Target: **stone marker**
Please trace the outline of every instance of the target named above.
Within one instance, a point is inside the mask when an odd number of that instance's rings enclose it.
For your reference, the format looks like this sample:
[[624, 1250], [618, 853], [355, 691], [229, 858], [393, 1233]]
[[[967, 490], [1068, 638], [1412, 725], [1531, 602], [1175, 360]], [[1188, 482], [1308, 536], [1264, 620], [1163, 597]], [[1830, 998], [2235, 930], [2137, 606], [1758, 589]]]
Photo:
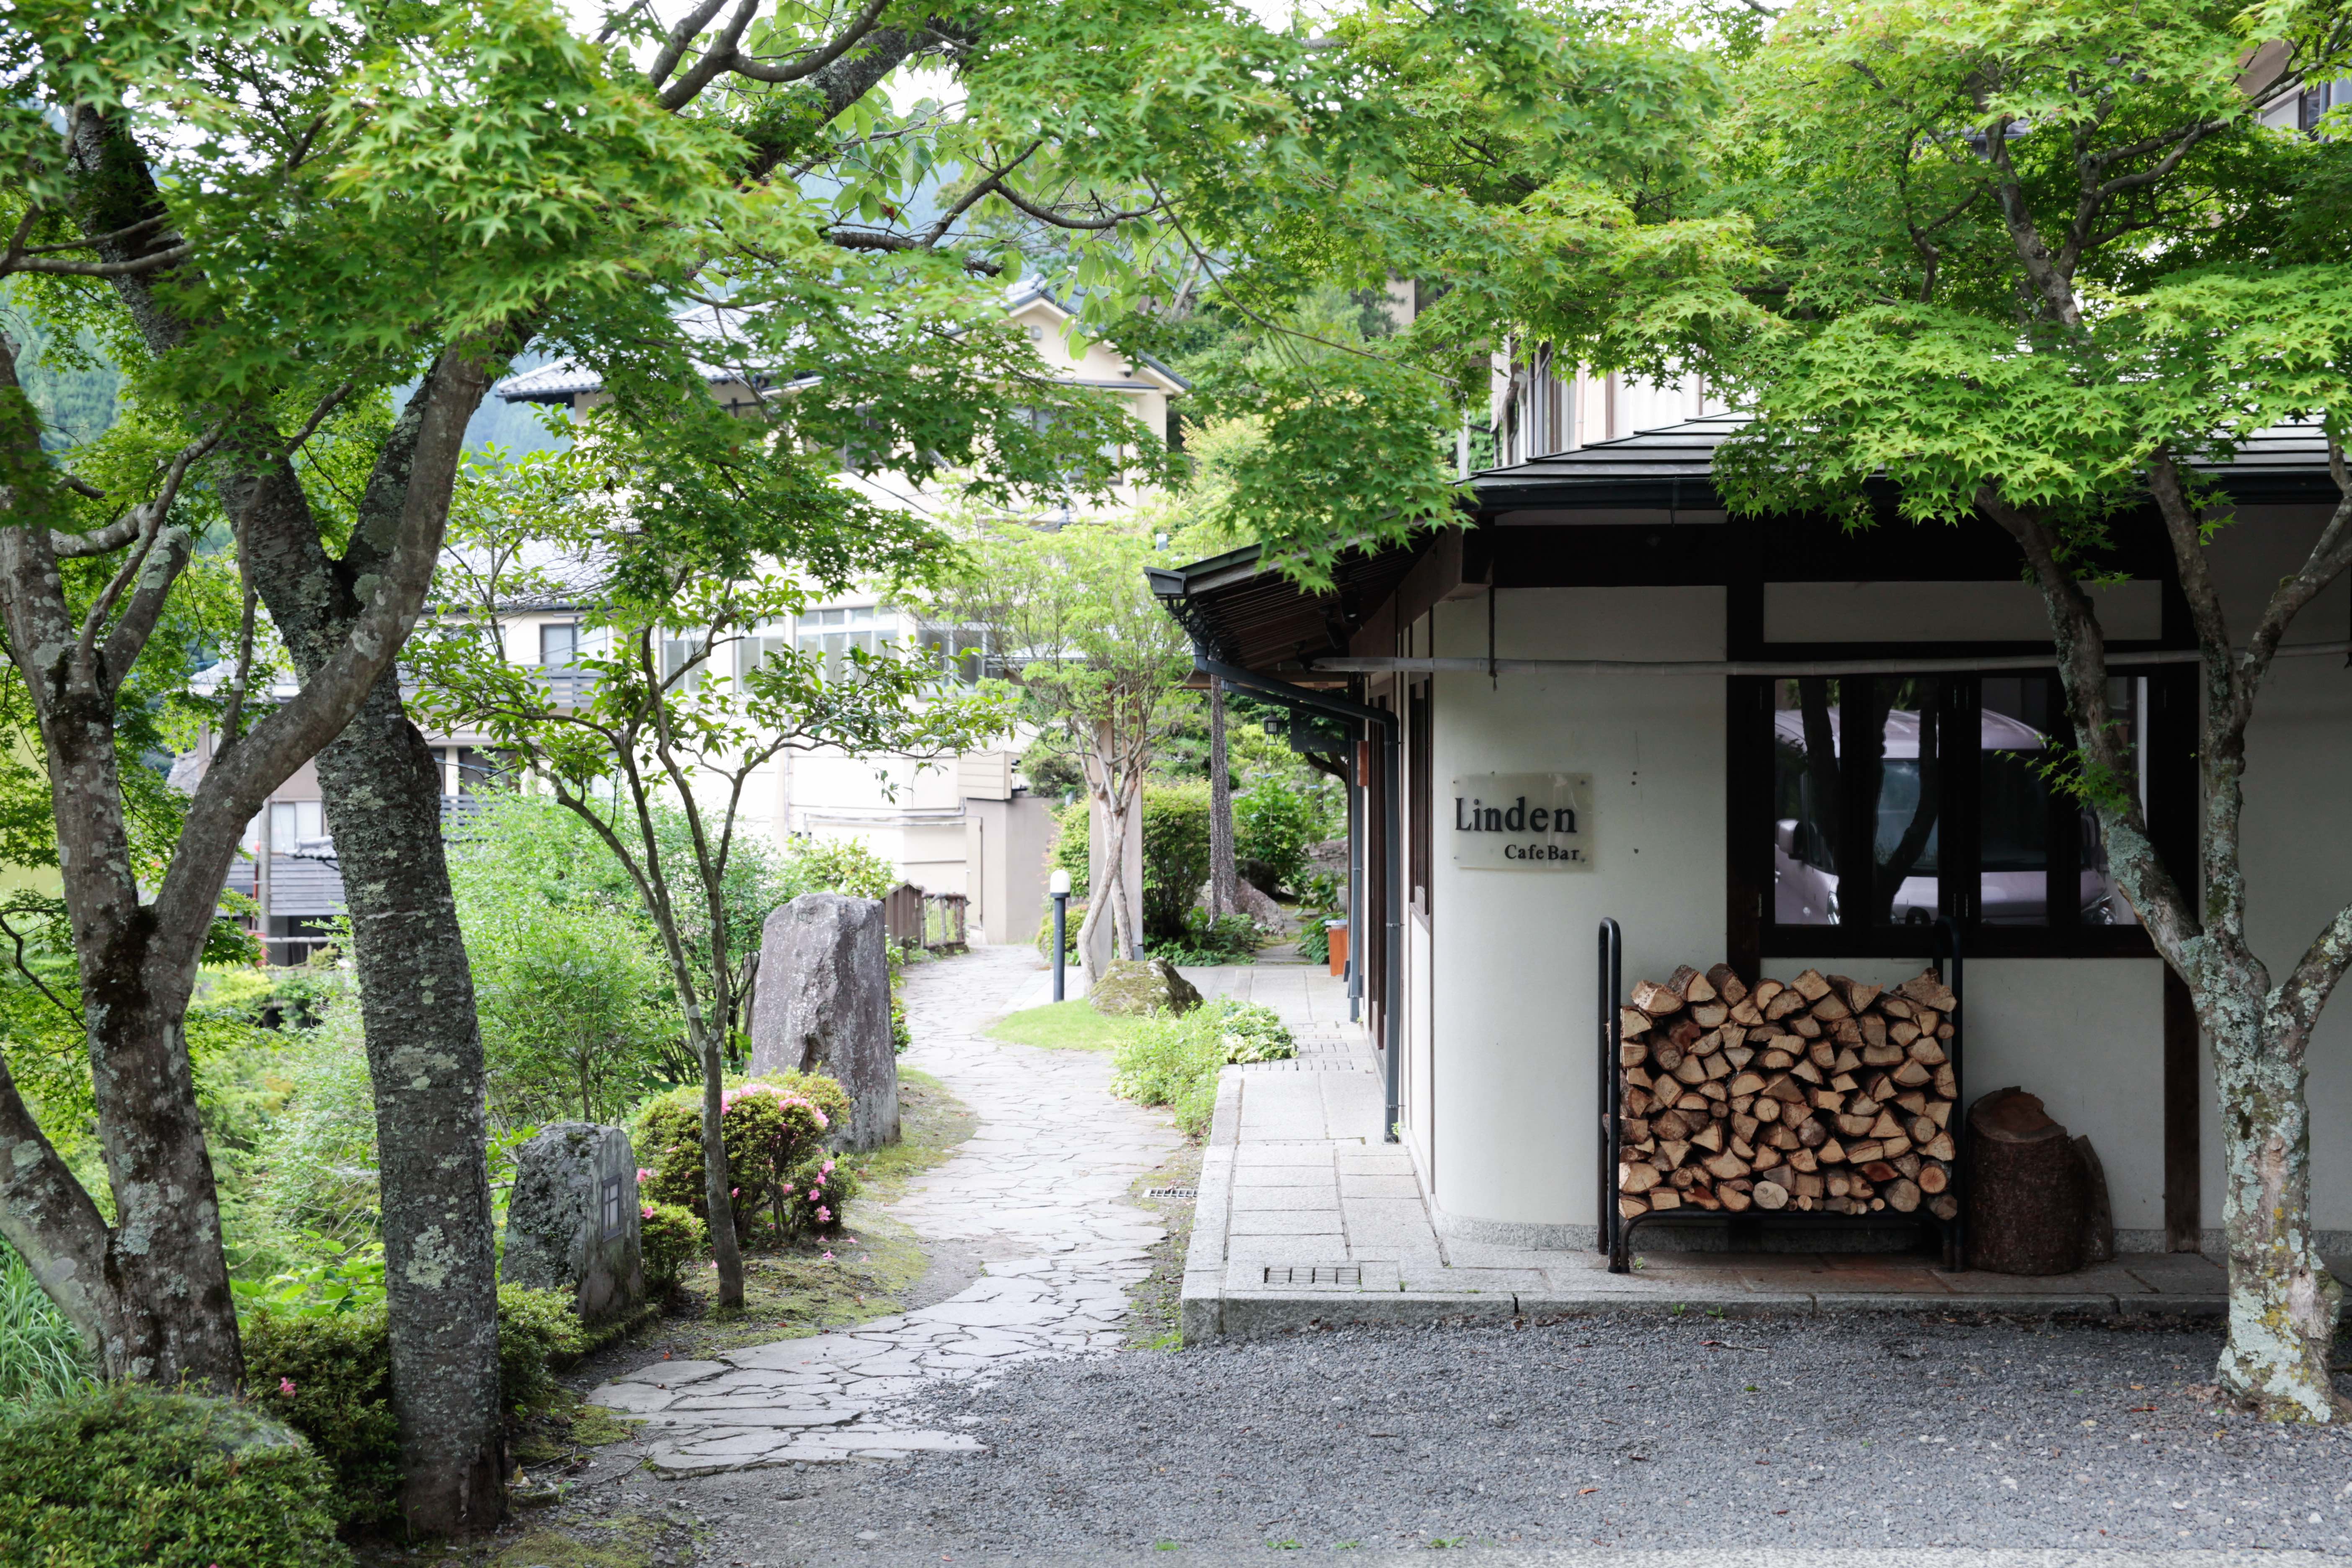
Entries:
[[500, 1282], [572, 1291], [582, 1321], [591, 1322], [622, 1315], [644, 1301], [646, 1290], [641, 1261], [640, 1205], [635, 1160], [628, 1135], [622, 1128], [582, 1122], [550, 1123], [520, 1150], [506, 1227]]
[[838, 1080], [854, 1104], [847, 1125], [832, 1128], [828, 1139], [836, 1150], [868, 1150], [899, 1140], [897, 1059], [890, 1026], [887, 936], [881, 902], [829, 893], [803, 894], [772, 913], [764, 923], [751, 1027], [752, 1076], [788, 1070], [820, 1073]]
[[1114, 961], [1089, 987], [1088, 999], [1096, 1011], [1106, 1016], [1134, 1016], [1162, 1010], [1178, 1016], [1202, 1004], [1202, 995], [1168, 960], [1156, 958], [1139, 961]]

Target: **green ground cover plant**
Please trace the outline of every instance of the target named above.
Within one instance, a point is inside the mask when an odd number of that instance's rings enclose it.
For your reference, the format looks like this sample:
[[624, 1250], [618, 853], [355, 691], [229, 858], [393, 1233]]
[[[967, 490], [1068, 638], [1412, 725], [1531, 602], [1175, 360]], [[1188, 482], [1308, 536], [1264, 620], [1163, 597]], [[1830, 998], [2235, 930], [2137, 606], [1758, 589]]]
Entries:
[[1179, 1017], [1154, 1016], [1136, 1023], [1115, 1056], [1114, 1091], [1144, 1105], [1167, 1105], [1179, 1128], [1195, 1137], [1205, 1134], [1214, 1110], [1218, 1072], [1228, 1063], [1285, 1059], [1297, 1054], [1295, 1042], [1272, 1008], [1220, 998]]
[[1015, 1012], [996, 1022], [988, 1031], [991, 1037], [1014, 1044], [1050, 1049], [1112, 1050], [1123, 1044], [1136, 1026], [1134, 1020], [1110, 1017], [1096, 1011], [1087, 1000], [1080, 998]]
[[190, 1394], [163, 1393], [143, 1384], [87, 1388], [0, 1413], [0, 1562], [61, 1568], [336, 1568], [351, 1560], [336, 1537], [338, 1481], [329, 1463], [284, 1426], [252, 1405]]

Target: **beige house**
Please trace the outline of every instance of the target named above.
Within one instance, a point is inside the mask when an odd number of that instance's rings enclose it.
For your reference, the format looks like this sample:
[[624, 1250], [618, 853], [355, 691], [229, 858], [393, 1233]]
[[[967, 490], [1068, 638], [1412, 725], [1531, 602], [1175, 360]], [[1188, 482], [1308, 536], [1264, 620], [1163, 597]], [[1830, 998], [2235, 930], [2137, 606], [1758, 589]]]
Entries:
[[[962, 895], [971, 942], [1022, 942], [1034, 939], [1046, 907], [1045, 856], [1054, 836], [1053, 802], [1031, 795], [1016, 762], [1026, 737], [1010, 737], [1004, 748], [929, 763], [822, 752], [782, 754], [756, 774], [742, 804], [742, 828], [772, 837], [860, 838], [926, 893]], [[299, 963], [343, 903], [314, 767], [307, 765], [281, 786], [247, 833], [247, 857], [232, 870], [230, 887], [260, 901], [276, 959]], [[889, 645], [931, 645], [963, 680], [979, 679], [987, 651], [872, 592], [829, 597], [740, 641], [730, 659], [754, 662], [777, 645], [834, 656]], [[1150, 433], [1173, 431], [1172, 400], [1188, 390], [1183, 379], [1154, 361], [1133, 364], [1099, 342], [1071, 343], [1066, 331], [1074, 314], [1034, 281], [1009, 290], [1004, 306], [1054, 375], [1118, 396]], [[502, 617], [506, 658], [561, 683], [582, 650], [582, 617], [572, 605], [554, 603], [520, 608]], [[505, 402], [561, 405], [579, 416], [607, 396], [593, 371], [566, 360], [509, 378], [493, 390]], [[498, 765], [485, 736], [458, 732], [427, 735], [442, 763], [445, 814], [465, 811], [468, 797], [488, 787]], [[876, 502], [929, 515], [948, 499], [890, 473], [844, 476]], [[705, 364], [714, 398], [743, 406], [790, 388], [751, 384], [740, 368]], [[207, 734], [174, 768], [182, 778], [199, 776], [212, 752]], [[703, 314], [685, 319], [688, 329], [716, 342], [724, 326]]]

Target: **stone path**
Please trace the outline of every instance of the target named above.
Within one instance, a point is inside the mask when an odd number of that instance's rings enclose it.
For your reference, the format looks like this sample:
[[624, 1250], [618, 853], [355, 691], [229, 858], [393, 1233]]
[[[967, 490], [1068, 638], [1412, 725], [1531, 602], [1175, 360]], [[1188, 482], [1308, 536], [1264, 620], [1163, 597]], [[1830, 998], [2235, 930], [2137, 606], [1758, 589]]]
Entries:
[[846, 1331], [755, 1346], [710, 1362], [656, 1362], [594, 1390], [589, 1402], [642, 1418], [652, 1465], [672, 1475], [982, 1448], [968, 1433], [928, 1430], [898, 1412], [927, 1379], [976, 1377], [1032, 1357], [1107, 1353], [1121, 1342], [1126, 1289], [1148, 1272], [1147, 1249], [1165, 1234], [1157, 1219], [1125, 1201], [1134, 1179], [1162, 1163], [1181, 1141], [1163, 1115], [1111, 1097], [1107, 1057], [998, 1044], [980, 1031], [1029, 997], [1041, 969], [1030, 949], [999, 946], [908, 969], [903, 980], [914, 1044], [902, 1060], [939, 1078], [978, 1115], [978, 1131], [886, 1210], [929, 1242], [958, 1242], [978, 1252], [985, 1270], [973, 1285], [946, 1301]]

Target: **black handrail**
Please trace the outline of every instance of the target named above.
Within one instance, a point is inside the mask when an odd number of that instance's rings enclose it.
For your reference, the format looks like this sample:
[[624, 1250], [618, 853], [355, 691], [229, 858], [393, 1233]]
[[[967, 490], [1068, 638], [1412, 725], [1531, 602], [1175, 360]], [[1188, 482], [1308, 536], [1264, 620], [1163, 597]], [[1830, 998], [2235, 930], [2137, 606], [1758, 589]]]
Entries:
[[1599, 1205], [1595, 1246], [1610, 1257], [1612, 1272], [1626, 1271], [1618, 1265], [1618, 1233], [1621, 1222], [1615, 1166], [1619, 1159], [1619, 1131], [1622, 1116], [1622, 1020], [1617, 999], [1622, 992], [1622, 931], [1615, 920], [1604, 917], [1599, 926], [1599, 1030], [1601, 1050], [1599, 1103]]

